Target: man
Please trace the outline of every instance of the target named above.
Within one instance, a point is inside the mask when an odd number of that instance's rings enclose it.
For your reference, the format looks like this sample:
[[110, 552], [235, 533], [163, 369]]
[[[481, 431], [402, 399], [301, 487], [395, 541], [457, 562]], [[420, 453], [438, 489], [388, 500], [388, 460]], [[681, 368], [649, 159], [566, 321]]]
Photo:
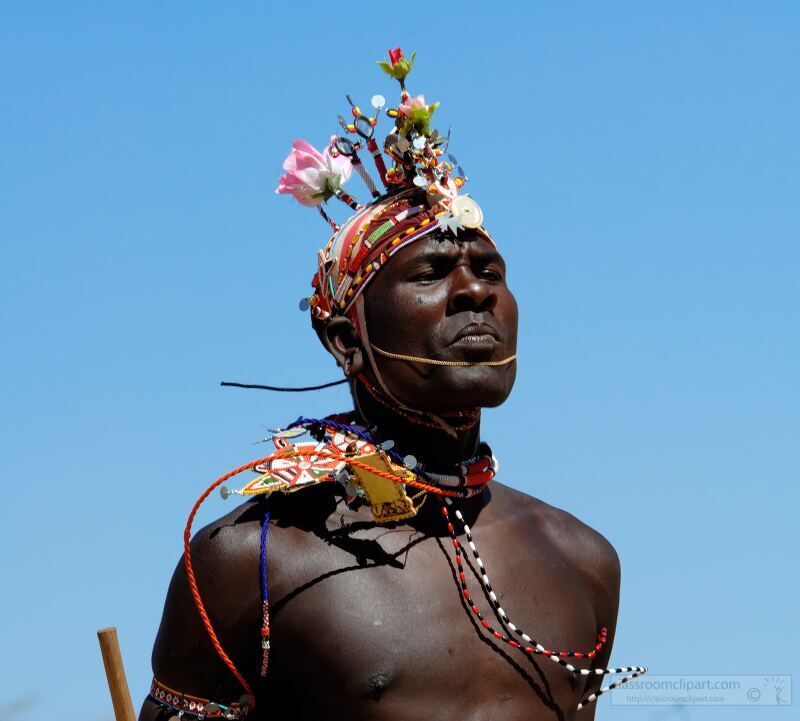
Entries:
[[[355, 410], [345, 418], [356, 429], [366, 429], [380, 456], [382, 441], [406, 483], [395, 484], [414, 513], [384, 522], [356, 476], [312, 484], [294, 493], [271, 493], [265, 527], [263, 500], [252, 499], [197, 533], [190, 548], [193, 572], [209, 623], [203, 623], [184, 563], [179, 565], [171, 582], [152, 660], [158, 687], [142, 708], [140, 721], [171, 717], [194, 697], [213, 702], [209, 712], [240, 715], [244, 680], [250, 719], [488, 720], [593, 719], [596, 704], [578, 705], [601, 687], [603, 676], [579, 671], [607, 668], [618, 610], [620, 571], [617, 555], [607, 540], [574, 517], [494, 479], [494, 460], [474, 474], [475, 458], [492, 455], [481, 442], [479, 408], [501, 405], [511, 391], [516, 371], [517, 304], [507, 284], [504, 260], [481, 224], [480, 208], [462, 195], [431, 201], [431, 187], [392, 188], [336, 231], [322, 258], [311, 302], [314, 327], [351, 384]], [[269, 578], [268, 656], [256, 641], [263, 632], [266, 583], [259, 585], [259, 564], [263, 562]], [[402, 143], [389, 154], [410, 175], [410, 162]], [[579, 651], [553, 663], [551, 649]], [[375, 242], [357, 263], [359, 243]], [[339, 196], [341, 175], [327, 190]], [[209, 639], [208, 625], [214, 628], [218, 644]], [[403, 112], [396, 123], [403, 138]], [[302, 169], [302, 158], [288, 165]]]

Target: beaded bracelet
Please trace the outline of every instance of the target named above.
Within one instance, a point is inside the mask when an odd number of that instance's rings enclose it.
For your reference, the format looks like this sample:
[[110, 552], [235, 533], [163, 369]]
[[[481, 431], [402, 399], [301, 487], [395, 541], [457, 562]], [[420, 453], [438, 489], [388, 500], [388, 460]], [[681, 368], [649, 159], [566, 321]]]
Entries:
[[148, 697], [157, 704], [175, 713], [175, 718], [180, 718], [187, 714], [203, 719], [207, 718], [242, 719], [247, 715], [252, 705], [252, 697], [248, 695], [242, 696], [239, 701], [226, 706], [209, 700], [182, 693], [168, 687], [153, 677], [149, 695]]

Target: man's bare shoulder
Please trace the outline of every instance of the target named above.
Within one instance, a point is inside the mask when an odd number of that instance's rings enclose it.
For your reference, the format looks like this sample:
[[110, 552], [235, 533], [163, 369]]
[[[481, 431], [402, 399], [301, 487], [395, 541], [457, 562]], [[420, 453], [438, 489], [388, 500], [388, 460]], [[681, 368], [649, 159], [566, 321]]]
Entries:
[[258, 549], [261, 521], [265, 512], [258, 502], [252, 500], [234, 507], [227, 513], [194, 532], [192, 539], [192, 550], [193, 562], [197, 565], [229, 563], [245, 556], [252, 556]]
[[[261, 545], [262, 523], [269, 512], [268, 551], [270, 576], [279, 581], [283, 571], [289, 571], [309, 554], [317, 553], [319, 546], [317, 537], [325, 533], [325, 519], [336, 509], [336, 498], [329, 488], [321, 486], [305, 488], [293, 494], [276, 493], [269, 497], [251, 498], [195, 532], [191, 544], [193, 565], [198, 573], [213, 572], [218, 576], [220, 586], [237, 587], [250, 586], [257, 577]], [[241, 602], [245, 599], [235, 593], [232, 602]]]
[[611, 593], [618, 592], [620, 577], [620, 562], [616, 550], [606, 537], [570, 513], [520, 491], [498, 483], [493, 492], [494, 497], [502, 506], [527, 525], [531, 525], [540, 531], [554, 548], [564, 556], [565, 561], [582, 572], [589, 578], [600, 582]]
[[290, 543], [301, 551], [304, 542], [305, 532], [315, 530], [335, 505], [330, 502], [331, 495], [326, 488], [313, 487], [291, 494], [273, 494], [270, 498], [256, 497], [236, 506], [227, 513], [194, 532], [192, 542], [193, 561], [196, 565], [232, 563], [237, 567], [241, 561], [251, 561], [258, 558], [262, 523], [267, 513], [271, 515], [270, 532], [270, 545], [277, 543]]

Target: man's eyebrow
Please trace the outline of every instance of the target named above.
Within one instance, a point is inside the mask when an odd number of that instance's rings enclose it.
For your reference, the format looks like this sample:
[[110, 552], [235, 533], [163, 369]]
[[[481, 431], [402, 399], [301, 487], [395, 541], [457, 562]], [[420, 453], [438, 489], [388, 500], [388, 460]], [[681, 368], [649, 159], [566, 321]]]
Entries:
[[413, 262], [421, 263], [457, 258], [460, 254], [460, 249], [454, 244], [440, 241], [435, 244], [428, 245], [422, 248], [414, 255]]
[[[457, 242], [441, 239], [436, 240], [422, 247], [413, 259], [412, 263], [425, 263], [456, 258], [461, 255], [461, 248]], [[493, 246], [476, 244], [470, 250], [472, 257], [479, 262], [488, 264], [494, 262], [504, 264], [503, 258]]]
[[503, 258], [499, 252], [494, 247], [475, 247], [472, 251], [473, 255], [480, 261], [488, 264], [489, 263], [496, 262], [505, 265]]

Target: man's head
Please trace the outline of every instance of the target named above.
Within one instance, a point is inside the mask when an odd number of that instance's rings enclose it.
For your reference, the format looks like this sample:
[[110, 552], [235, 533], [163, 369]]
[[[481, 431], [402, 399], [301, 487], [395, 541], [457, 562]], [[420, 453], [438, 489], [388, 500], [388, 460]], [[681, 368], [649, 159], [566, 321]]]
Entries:
[[[505, 282], [505, 266], [483, 224], [483, 211], [471, 196], [462, 192], [468, 177], [449, 150], [451, 137], [431, 128], [431, 118], [439, 103], [426, 104], [422, 95], [412, 99], [405, 84], [414, 59], [406, 62], [398, 48], [380, 67], [401, 84], [401, 104], [384, 112], [393, 125], [383, 142], [383, 151], [393, 162], [388, 169], [373, 132], [386, 101], [382, 95], [372, 96], [375, 117], [367, 117], [349, 96], [353, 123], [339, 116], [340, 125], [352, 138], [333, 136], [322, 153], [303, 140], [294, 141], [276, 192], [290, 194], [302, 204], [317, 207], [334, 232], [318, 257], [311, 295], [301, 300], [301, 308], [309, 310], [314, 329], [350, 379], [361, 380], [377, 401], [427, 425], [422, 412], [451, 434], [455, 428], [439, 416], [465, 411], [476, 421], [478, 408], [498, 405], [506, 399], [514, 382], [517, 321], [517, 305]], [[361, 205], [341, 187], [357, 170], [373, 199]], [[334, 197], [357, 212], [339, 226], [328, 214], [322, 204]], [[370, 177], [358, 153], [366, 149], [372, 154], [384, 193]]]
[[[399, 250], [374, 278], [364, 292], [362, 321], [366, 323], [368, 340], [372, 347], [394, 354], [459, 363], [482, 363], [506, 359], [516, 353], [517, 327], [517, 304], [506, 282], [506, 269], [502, 257], [484, 234], [471, 230], [460, 230], [457, 236], [447, 233], [432, 234]], [[364, 332], [354, 314], [332, 318], [325, 326], [320, 338], [351, 380], [363, 373], [374, 384], [377, 379], [371, 364], [376, 363], [383, 382], [397, 399], [411, 408], [440, 414], [470, 408], [497, 406], [506, 399], [514, 382], [516, 362], [499, 365], [435, 365], [393, 358], [374, 352], [370, 355], [364, 348]]]

